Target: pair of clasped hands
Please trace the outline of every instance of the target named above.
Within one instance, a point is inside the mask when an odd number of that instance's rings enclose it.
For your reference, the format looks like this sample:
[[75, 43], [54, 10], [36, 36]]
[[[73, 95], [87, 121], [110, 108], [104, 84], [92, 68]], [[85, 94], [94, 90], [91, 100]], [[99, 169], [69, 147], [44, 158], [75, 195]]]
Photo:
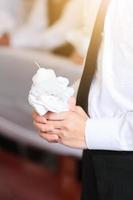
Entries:
[[39, 116], [34, 110], [32, 115], [33, 117], [33, 122], [35, 127], [39, 130], [39, 134], [42, 138], [51, 143], [58, 143], [74, 148], [86, 149], [87, 148], [85, 140], [85, 127], [88, 116], [81, 107], [77, 106], [76, 105], [76, 101], [74, 97], [71, 97], [69, 101], [69, 110], [68, 112], [56, 113], [49, 112], [43, 116]]

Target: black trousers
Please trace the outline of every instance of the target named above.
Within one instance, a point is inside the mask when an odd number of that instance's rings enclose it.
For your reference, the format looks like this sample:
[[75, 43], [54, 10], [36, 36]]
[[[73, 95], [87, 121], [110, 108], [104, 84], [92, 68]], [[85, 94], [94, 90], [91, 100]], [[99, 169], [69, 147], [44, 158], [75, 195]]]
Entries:
[[93, 151], [85, 150], [83, 153], [83, 187], [81, 200], [133, 200], [133, 152], [127, 152], [105, 151]]

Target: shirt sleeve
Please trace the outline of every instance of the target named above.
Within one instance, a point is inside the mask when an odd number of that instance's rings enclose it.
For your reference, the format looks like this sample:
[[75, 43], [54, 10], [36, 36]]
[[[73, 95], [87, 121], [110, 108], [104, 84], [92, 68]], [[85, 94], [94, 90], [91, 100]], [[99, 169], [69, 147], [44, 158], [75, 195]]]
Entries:
[[133, 112], [129, 112], [119, 118], [109, 118], [91, 119], [89, 118], [86, 123], [85, 134], [86, 143], [88, 148], [88, 149], [103, 150], [107, 150], [126, 151], [132, 151], [133, 149]]

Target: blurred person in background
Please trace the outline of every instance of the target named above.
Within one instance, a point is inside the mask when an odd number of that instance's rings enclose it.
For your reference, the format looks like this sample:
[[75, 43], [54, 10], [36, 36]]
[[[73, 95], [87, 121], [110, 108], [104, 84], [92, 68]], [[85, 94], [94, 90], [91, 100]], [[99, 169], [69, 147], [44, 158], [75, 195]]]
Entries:
[[39, 47], [41, 48], [40, 38], [40, 34], [45, 31], [45, 30], [48, 26], [48, 7], [47, 9], [48, 0], [34, 0], [36, 1], [32, 1], [32, 8], [29, 15], [28, 15], [27, 19], [23, 25], [21, 26], [12, 34], [10, 43], [12, 47], [28, 47], [32, 48]]
[[17, 26], [20, 23], [21, 19], [21, 14], [22, 14], [21, 10], [22, 4], [22, 0], [0, 0], [0, 25], [1, 23], [0, 28], [0, 34], [1, 36], [6, 33], [12, 33], [13, 31]]
[[88, 24], [88, 12], [87, 8], [89, 4], [89, 0], [72, 0], [66, 1], [65, 6], [60, 17], [55, 23], [50, 26], [48, 16], [49, 16], [48, 9], [48, 4], [51, 2], [48, 0], [36, 0], [30, 15], [26, 23], [12, 35], [11, 40], [11, 46], [16, 47], [21, 47], [36, 48], [48, 50], [52, 50], [61, 46], [68, 42], [72, 44], [75, 48], [76, 53], [82, 59], [85, 55], [87, 50], [88, 44], [88, 35], [89, 31]]
[[15, 31], [25, 22], [26, 18], [27, 12], [29, 12], [29, 9], [31, 9], [33, 2], [33, 0], [0, 0], [0, 36], [0, 45], [9, 45], [10, 43], [11, 38]]

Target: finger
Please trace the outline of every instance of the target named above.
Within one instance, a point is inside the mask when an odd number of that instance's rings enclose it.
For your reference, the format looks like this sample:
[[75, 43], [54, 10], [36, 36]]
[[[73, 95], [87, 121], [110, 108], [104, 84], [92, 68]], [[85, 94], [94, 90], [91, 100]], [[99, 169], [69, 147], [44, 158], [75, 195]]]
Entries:
[[37, 112], [33, 111], [32, 114], [32, 116], [33, 120], [37, 122], [38, 123], [47, 123], [47, 118], [46, 120], [45, 116], [40, 116]]
[[65, 125], [65, 121], [48, 121], [47, 124], [48, 125], [52, 127], [54, 128], [52, 129], [63, 129]]
[[62, 141], [62, 145], [64, 140], [65, 142], [66, 138], [69, 138], [69, 133], [68, 133], [64, 130], [59, 129], [55, 129], [51, 132], [45, 134], [52, 135], [56, 136], [54, 135], [58, 136], [58, 143], [61, 143]]
[[49, 132], [53, 131], [54, 127], [51, 125], [39, 123], [34, 122], [34, 126], [38, 129], [40, 130], [38, 131], [45, 132]]
[[58, 143], [59, 137], [56, 135], [46, 134], [42, 132], [40, 132], [40, 137], [41, 137], [47, 141], [51, 143]]
[[87, 115], [85, 111], [84, 111], [82, 107], [78, 106], [77, 105], [75, 110], [76, 112], [77, 113], [84, 116], [85, 115]]
[[69, 102], [68, 100], [69, 106], [69, 110], [71, 111], [75, 111], [76, 105], [76, 101], [75, 97], [70, 97]]
[[59, 129], [54, 129], [50, 132], [45, 133], [48, 134], [57, 135], [59, 138], [62, 134], [63, 130]]
[[80, 114], [82, 114], [84, 112], [82, 108], [83, 107], [77, 106], [76, 107], [75, 111]]
[[68, 112], [54, 113], [49, 112], [48, 114], [47, 112], [46, 118], [47, 120], [56, 121], [62, 121], [66, 119], [68, 115]]
[[81, 116], [85, 118], [88, 118], [88, 116], [82, 108], [83, 107], [78, 106], [77, 105], [75, 110], [76, 112], [77, 113]]
[[32, 114], [33, 119], [35, 119], [38, 115], [36, 111], [34, 110], [33, 109]]

